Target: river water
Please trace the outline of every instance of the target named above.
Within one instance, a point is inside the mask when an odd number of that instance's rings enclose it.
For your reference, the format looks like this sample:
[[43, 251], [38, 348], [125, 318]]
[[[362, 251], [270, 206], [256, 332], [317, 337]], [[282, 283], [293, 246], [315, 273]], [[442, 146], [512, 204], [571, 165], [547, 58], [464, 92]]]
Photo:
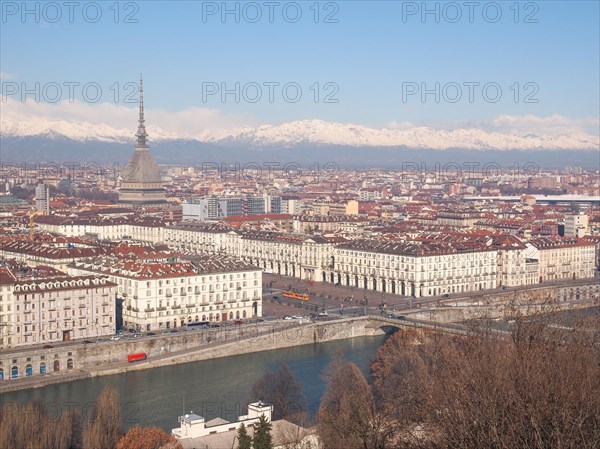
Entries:
[[277, 369], [282, 362], [287, 364], [301, 384], [310, 414], [314, 416], [325, 387], [321, 374], [325, 368], [338, 353], [342, 353], [345, 359], [354, 363], [366, 373], [377, 350], [385, 342], [386, 336], [351, 339], [333, 342], [306, 345], [289, 348], [157, 368], [60, 384], [56, 384], [37, 389], [5, 393], [0, 398], [4, 410], [25, 410], [25, 404], [34, 399], [42, 401], [49, 416], [54, 416], [71, 407], [79, 406], [86, 417], [92, 413], [94, 400], [106, 385], [113, 385], [120, 393], [123, 427], [127, 429], [137, 424], [144, 426], [154, 425], [169, 431], [178, 425], [177, 418], [185, 407], [186, 413], [191, 411], [209, 419], [219, 416], [230, 421], [236, 420], [237, 416], [244, 413], [243, 406], [249, 400], [259, 399], [249, 397], [253, 383], [267, 371]]

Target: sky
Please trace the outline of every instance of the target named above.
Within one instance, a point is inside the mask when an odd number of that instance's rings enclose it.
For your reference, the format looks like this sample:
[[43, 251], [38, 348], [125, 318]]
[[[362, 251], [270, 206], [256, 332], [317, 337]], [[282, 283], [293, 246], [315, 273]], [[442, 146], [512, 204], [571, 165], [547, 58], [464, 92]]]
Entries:
[[[2, 85], [2, 108], [7, 114], [13, 111], [71, 116], [84, 112], [99, 120], [113, 109], [135, 108], [139, 75], [143, 71], [146, 107], [165, 115], [195, 117], [207, 127], [271, 124], [308, 119], [403, 129], [417, 124], [446, 129], [468, 126], [491, 128], [540, 121], [553, 127], [559, 121], [598, 135], [600, 60], [600, 1], [482, 2], [412, 2], [388, 1], [288, 2], [284, 1], [232, 2], [173, 1], [103, 2], [23, 2], [1, 1], [0, 78]], [[69, 85], [76, 101], [70, 102]], [[35, 92], [22, 97], [25, 88]]]

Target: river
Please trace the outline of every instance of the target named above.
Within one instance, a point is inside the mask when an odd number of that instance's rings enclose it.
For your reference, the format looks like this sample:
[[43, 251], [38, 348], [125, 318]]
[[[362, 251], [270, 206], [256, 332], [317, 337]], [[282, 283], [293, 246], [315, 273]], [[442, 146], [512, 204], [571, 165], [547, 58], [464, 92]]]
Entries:
[[282, 362], [288, 365], [300, 383], [311, 415], [314, 416], [325, 387], [320, 374], [336, 354], [341, 352], [346, 360], [353, 362], [366, 373], [377, 350], [385, 342], [386, 336], [350, 339], [295, 347], [157, 368], [46, 386], [38, 389], [19, 391], [2, 394], [0, 401], [5, 410], [25, 409], [25, 404], [33, 399], [42, 401], [49, 416], [55, 416], [62, 411], [75, 406], [81, 407], [85, 417], [89, 416], [96, 398], [106, 385], [113, 385], [120, 393], [123, 427], [127, 429], [137, 424], [144, 426], [155, 425], [168, 431], [178, 425], [177, 418], [182, 412], [185, 403], [186, 412], [192, 411], [209, 419], [219, 416], [230, 421], [244, 413], [243, 406], [249, 399], [259, 399], [249, 397], [253, 383], [267, 371], [277, 369]]

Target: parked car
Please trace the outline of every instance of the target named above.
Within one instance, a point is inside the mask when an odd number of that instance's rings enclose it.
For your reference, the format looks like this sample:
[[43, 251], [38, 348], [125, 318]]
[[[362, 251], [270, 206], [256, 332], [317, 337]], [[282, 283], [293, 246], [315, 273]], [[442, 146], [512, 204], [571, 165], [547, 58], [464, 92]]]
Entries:
[[234, 322], [235, 325], [242, 325], [244, 322], [242, 320], [236, 319]]
[[120, 336], [118, 335], [113, 335], [115, 336], [111, 336], [110, 339], [112, 341], [116, 341], [120, 340]]
[[90, 340], [85, 340], [84, 339], [83, 344], [89, 344], [94, 343]]
[[282, 318], [285, 320], [292, 320], [293, 318], [293, 317], [289, 315], [286, 315]]
[[153, 332], [149, 332], [145, 335], [150, 336], [154, 336], [157, 334]]
[[177, 329], [173, 329], [169, 332], [172, 333], [178, 333], [178, 330]]
[[47, 344], [43, 346], [43, 349], [50, 349], [54, 348], [54, 346]]

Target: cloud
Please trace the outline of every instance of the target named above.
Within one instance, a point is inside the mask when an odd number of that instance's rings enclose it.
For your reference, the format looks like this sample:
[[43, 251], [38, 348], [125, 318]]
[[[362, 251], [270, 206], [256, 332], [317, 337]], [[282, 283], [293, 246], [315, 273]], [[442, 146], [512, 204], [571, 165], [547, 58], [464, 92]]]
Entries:
[[463, 129], [476, 129], [488, 132], [508, 135], [527, 136], [537, 135], [541, 136], [554, 137], [584, 134], [598, 135], [598, 118], [573, 119], [556, 114], [544, 117], [529, 115], [516, 116], [512, 115], [500, 115], [487, 120], [472, 120], [416, 123], [408, 122], [390, 121], [385, 124], [385, 128], [396, 130], [405, 130], [416, 127], [426, 127], [438, 130], [452, 131]]
[[[66, 100], [55, 104], [44, 102], [36, 102], [31, 99], [23, 102], [7, 97], [2, 103], [2, 120], [14, 122], [30, 122], [34, 121], [55, 122], [60, 121], [76, 123], [89, 123], [95, 125], [106, 125], [117, 130], [130, 130], [135, 127], [138, 119], [138, 111], [137, 104], [131, 107], [112, 103], [91, 104], [76, 100], [72, 102]], [[257, 119], [251, 116], [227, 114], [217, 109], [193, 107], [178, 111], [170, 111], [162, 109], [145, 109], [146, 124], [148, 128], [159, 128], [167, 134], [172, 134], [184, 138], [220, 138], [239, 128], [260, 125]]]
[[[405, 121], [389, 121], [385, 126], [389, 131], [379, 131], [364, 126], [357, 138], [356, 130], [349, 131], [339, 124], [323, 122], [319, 128], [324, 140], [338, 138], [332, 134], [351, 132], [347, 139], [374, 139], [386, 142], [429, 142], [435, 148], [454, 145], [479, 139], [501, 147], [517, 147], [521, 144], [530, 146], [538, 142], [542, 147], [554, 142], [561, 147], [598, 145], [597, 119], [573, 119], [559, 115], [542, 117], [531, 115], [518, 116], [500, 115], [487, 120], [416, 123]], [[3, 132], [15, 131], [20, 135], [33, 135], [48, 130], [83, 138], [87, 136], [107, 137], [114, 136], [123, 139], [130, 139], [135, 131], [138, 117], [137, 105], [126, 105], [111, 103], [92, 104], [80, 101], [53, 103], [29, 101], [22, 102], [10, 96], [1, 103]], [[211, 141], [239, 134], [268, 124], [256, 117], [248, 115], [226, 113], [219, 109], [193, 107], [178, 111], [171, 111], [163, 109], [146, 109], [146, 123], [151, 141], [167, 138], [186, 138]], [[296, 132], [298, 127], [304, 129], [308, 125], [291, 123], [276, 131], [287, 135]], [[305, 132], [315, 133], [314, 126]]]
[[6, 72], [0, 71], [0, 80], [11, 80], [16, 78], [16, 76], [14, 74]]

